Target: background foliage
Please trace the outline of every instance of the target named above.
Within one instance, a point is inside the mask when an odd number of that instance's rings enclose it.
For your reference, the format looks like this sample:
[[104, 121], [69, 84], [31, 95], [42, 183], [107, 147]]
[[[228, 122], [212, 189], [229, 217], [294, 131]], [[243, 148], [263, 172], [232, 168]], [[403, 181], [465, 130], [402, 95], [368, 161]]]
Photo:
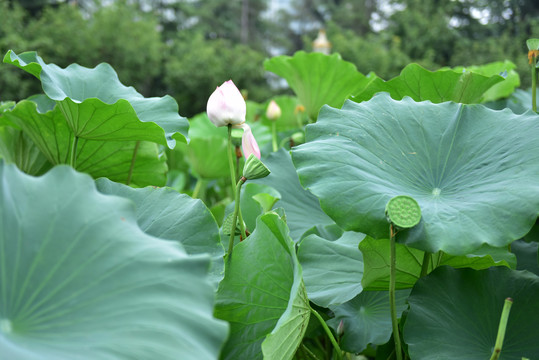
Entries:
[[[474, 65], [507, 59], [515, 63], [521, 76], [523, 89], [529, 87], [525, 40], [539, 32], [539, 3], [533, 0], [432, 0], [428, 1], [410, 0], [299, 0], [185, 1], [120, 0], [103, 2], [99, 0], [28, 0], [20, 1], [0, 0], [0, 54], [12, 49], [17, 53], [33, 49], [49, 61], [64, 67], [74, 62], [91, 68], [102, 62], [107, 62], [117, 69], [122, 82], [133, 86], [145, 96], [173, 95], [178, 101], [181, 115], [191, 116], [204, 110], [205, 101], [216, 85], [232, 77], [240, 89], [248, 89], [249, 100], [262, 101], [279, 90], [269, 86], [262, 64], [265, 58], [278, 54], [291, 54], [300, 49], [310, 50], [312, 41], [320, 28], [326, 28], [334, 51], [340, 53], [344, 59], [355, 64], [362, 73], [374, 72], [385, 80], [397, 75], [408, 62], [417, 62], [431, 71], [445, 66]], [[40, 91], [39, 86], [26, 75], [10, 67], [0, 67], [0, 100], [20, 100]]]

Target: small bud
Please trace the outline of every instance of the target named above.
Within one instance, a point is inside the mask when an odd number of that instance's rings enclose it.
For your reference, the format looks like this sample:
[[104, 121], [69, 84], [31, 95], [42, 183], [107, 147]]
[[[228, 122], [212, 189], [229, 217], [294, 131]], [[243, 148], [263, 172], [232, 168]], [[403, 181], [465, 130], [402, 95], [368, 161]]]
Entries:
[[282, 112], [280, 108], [277, 103], [273, 100], [272, 99], [268, 106], [266, 112], [266, 117], [270, 120], [274, 121], [281, 117]]
[[305, 135], [303, 131], [299, 132], [297, 132], [292, 135], [291, 138], [294, 143], [294, 145], [299, 145], [304, 143], [305, 141]]
[[344, 334], [344, 323], [342, 319], [339, 323], [338, 327], [337, 328], [337, 336], [340, 337]]
[[302, 105], [300, 104], [296, 106], [294, 112], [296, 114], [300, 113], [304, 113], [305, 111], [305, 107]]
[[270, 174], [270, 170], [266, 167], [260, 159], [253, 154], [250, 154], [245, 163], [243, 171], [243, 175], [247, 180], [251, 180], [263, 178]]
[[233, 82], [230, 80], [225, 82], [212, 93], [207, 103], [207, 113], [210, 120], [215, 126], [220, 127], [230, 125], [238, 125], [245, 122], [246, 112], [246, 104], [242, 95]]

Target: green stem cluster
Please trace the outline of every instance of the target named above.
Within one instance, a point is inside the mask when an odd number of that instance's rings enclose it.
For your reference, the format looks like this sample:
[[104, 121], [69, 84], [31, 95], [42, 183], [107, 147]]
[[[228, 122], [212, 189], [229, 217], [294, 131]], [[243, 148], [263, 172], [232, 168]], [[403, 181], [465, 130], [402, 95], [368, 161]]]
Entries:
[[498, 360], [501, 352], [506, 330], [508, 320], [510, 311], [513, 301], [510, 297], [505, 300], [499, 325], [498, 330], [495, 346], [490, 360]]
[[73, 168], [77, 167], [76, 166], [76, 156], [78, 141], [79, 138], [76, 136], [74, 136], [72, 143], [71, 155], [70, 162], [70, 166]]
[[[246, 180], [243, 176], [238, 182], [235, 189], [235, 204], [233, 216], [232, 221], [232, 225], [230, 233], [229, 245], [228, 254], [228, 260], [230, 261], [234, 245], [235, 231], [236, 227], [235, 225], [238, 219], [238, 215], [240, 211], [240, 199], [241, 187]], [[245, 231], [244, 227], [240, 225], [242, 229], [242, 233], [246, 232]], [[241, 225], [243, 223], [240, 218]]]
[[390, 279], [389, 292], [390, 308], [392, 324], [396, 355], [397, 360], [402, 360], [402, 349], [399, 332], [396, 305], [396, 297], [395, 293], [396, 289], [396, 252], [395, 239], [396, 235], [394, 226], [390, 223]]
[[276, 121], [272, 121], [271, 125], [272, 139], [272, 148], [273, 152], [275, 152], [279, 149], [278, 144], [277, 134], [276, 127]]
[[537, 112], [536, 90], [537, 86], [537, 78], [536, 65], [537, 59], [534, 55], [532, 58], [531, 70], [532, 80], [532, 111]]
[[[228, 124], [228, 144], [227, 148], [229, 164], [229, 168], [231, 181], [232, 193], [232, 197], [236, 199], [236, 206], [238, 206], [238, 214], [237, 214], [243, 239], [247, 238], [246, 237], [246, 232], [241, 212], [241, 208], [239, 208], [239, 194], [237, 194], [238, 189], [242, 187], [236, 185], [236, 178], [237, 180], [236, 173], [234, 163], [234, 154], [232, 140], [232, 125]], [[233, 224], [237, 224], [234, 221]], [[231, 232], [234, 233], [234, 231]]]
[[136, 159], [137, 153], [140, 146], [140, 141], [137, 141], [134, 148], [133, 152], [130, 166], [126, 183], [128, 186], [131, 182], [132, 176]]
[[338, 343], [333, 335], [333, 334], [320, 314], [315, 310], [311, 307], [310, 309], [312, 314], [319, 320], [323, 328], [330, 340], [333, 346], [336, 351], [338, 360], [342, 360], [342, 351]]

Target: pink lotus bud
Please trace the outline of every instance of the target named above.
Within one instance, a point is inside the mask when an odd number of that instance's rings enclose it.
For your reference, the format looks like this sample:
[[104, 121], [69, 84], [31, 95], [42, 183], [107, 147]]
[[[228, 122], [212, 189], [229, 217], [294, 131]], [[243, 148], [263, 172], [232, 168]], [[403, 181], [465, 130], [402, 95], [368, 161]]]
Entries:
[[276, 120], [281, 117], [281, 110], [277, 103], [273, 100], [272, 99], [268, 106], [266, 112], [266, 117], [271, 120]]
[[230, 124], [234, 125], [238, 125], [245, 122], [246, 112], [246, 104], [244, 99], [240, 92], [233, 82], [230, 80], [225, 82], [212, 93], [207, 103], [207, 114], [212, 123], [218, 127], [226, 126]]
[[339, 324], [337, 328], [337, 333], [338, 337], [341, 337], [344, 333], [344, 323], [342, 319], [339, 323]]
[[242, 147], [245, 159], [249, 158], [249, 154], [254, 154], [259, 160], [261, 156], [259, 147], [249, 125], [244, 123], [238, 126], [244, 130], [242, 138]]

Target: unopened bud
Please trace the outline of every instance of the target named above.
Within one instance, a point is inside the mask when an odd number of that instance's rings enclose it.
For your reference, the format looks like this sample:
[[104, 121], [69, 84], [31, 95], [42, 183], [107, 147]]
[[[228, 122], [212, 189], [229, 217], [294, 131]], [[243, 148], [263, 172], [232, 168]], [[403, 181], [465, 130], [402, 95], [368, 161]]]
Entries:
[[260, 159], [253, 154], [251, 154], [246, 161], [244, 167], [243, 171], [243, 175], [247, 180], [251, 180], [263, 178], [269, 175], [270, 171], [263, 163]]
[[268, 106], [266, 112], [266, 117], [270, 120], [274, 121], [281, 117], [282, 112], [280, 108], [277, 103], [273, 100], [272, 99]]
[[344, 333], [344, 323], [342, 319], [339, 323], [339, 324], [337, 328], [337, 333], [338, 337], [341, 337]]

